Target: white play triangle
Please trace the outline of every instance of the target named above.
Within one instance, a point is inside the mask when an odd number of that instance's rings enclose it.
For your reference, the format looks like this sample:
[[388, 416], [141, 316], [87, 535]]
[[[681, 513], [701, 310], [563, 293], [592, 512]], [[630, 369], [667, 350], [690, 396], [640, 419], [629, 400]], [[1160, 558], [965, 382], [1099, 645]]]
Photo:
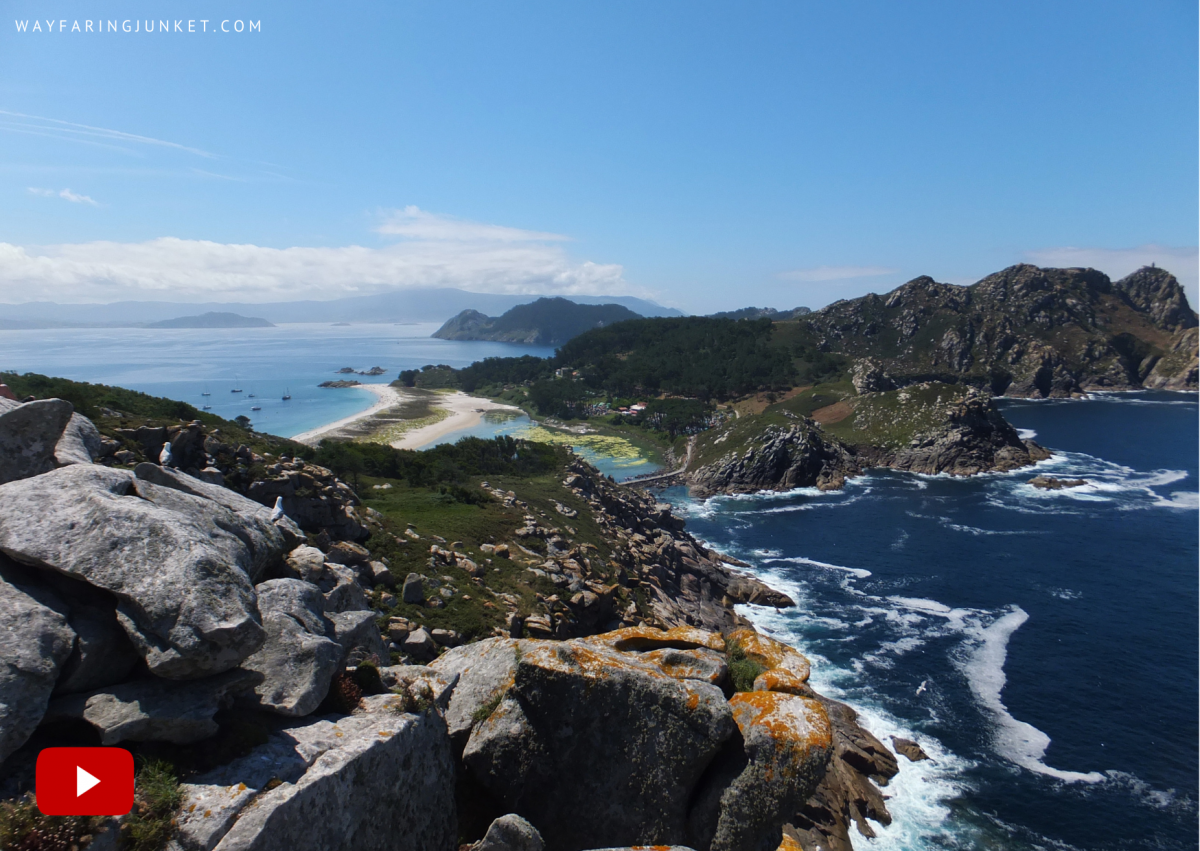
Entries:
[[89, 773], [82, 768], [77, 766], [77, 797], [82, 795], [101, 782], [100, 780]]

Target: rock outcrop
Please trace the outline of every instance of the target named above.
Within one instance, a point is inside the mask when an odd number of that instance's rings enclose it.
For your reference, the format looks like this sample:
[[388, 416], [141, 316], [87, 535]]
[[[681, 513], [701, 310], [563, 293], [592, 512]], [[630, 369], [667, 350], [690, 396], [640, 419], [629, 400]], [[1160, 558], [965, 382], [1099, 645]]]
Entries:
[[[506, 808], [531, 822], [550, 847], [577, 850], [601, 846], [682, 845], [702, 851], [745, 849], [771, 851], [779, 845], [782, 827], [816, 788], [833, 749], [832, 731], [823, 705], [813, 697], [765, 690], [725, 697], [728, 682], [721, 635], [685, 627], [664, 631], [640, 627], [564, 642], [494, 639], [451, 650], [431, 666], [458, 679], [447, 716], [453, 738], [464, 744], [461, 758], [468, 775]], [[787, 682], [803, 686], [808, 664], [799, 653], [748, 630], [737, 634], [774, 668], [788, 672]]]
[[252, 585], [298, 536], [283, 525], [272, 524], [267, 510], [226, 490], [156, 468], [152, 477], [91, 465], [74, 465], [0, 486], [0, 551], [14, 560], [36, 568], [68, 574], [110, 594], [117, 600], [117, 618], [155, 676], [186, 678], [208, 676], [234, 667], [260, 647], [265, 639]]
[[750, 493], [765, 490], [784, 490], [802, 487], [816, 487], [826, 490], [842, 488], [846, 477], [858, 474], [861, 469], [853, 453], [838, 441], [823, 434], [811, 420], [802, 419], [789, 426], [767, 426], [744, 450], [730, 452], [720, 459], [689, 472], [687, 478], [694, 494], [702, 498], [719, 493]]
[[63, 466], [91, 462], [100, 453], [100, 435], [92, 422], [75, 413], [71, 403], [60, 399], [48, 399], [19, 403], [0, 397], [0, 484], [38, 475]]

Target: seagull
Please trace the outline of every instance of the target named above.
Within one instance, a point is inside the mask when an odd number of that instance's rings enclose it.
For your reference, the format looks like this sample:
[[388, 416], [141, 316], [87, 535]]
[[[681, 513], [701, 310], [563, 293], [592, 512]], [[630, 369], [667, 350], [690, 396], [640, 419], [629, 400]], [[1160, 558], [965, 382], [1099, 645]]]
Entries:
[[923, 680], [916, 691], [917, 696], [921, 695], [926, 689], [928, 680]]
[[271, 522], [276, 522], [285, 516], [283, 505], [283, 500], [281, 496], [278, 496], [271, 514]]
[[170, 466], [173, 459], [170, 444], [169, 442], [165, 442], [159, 456], [159, 463], [163, 466]]

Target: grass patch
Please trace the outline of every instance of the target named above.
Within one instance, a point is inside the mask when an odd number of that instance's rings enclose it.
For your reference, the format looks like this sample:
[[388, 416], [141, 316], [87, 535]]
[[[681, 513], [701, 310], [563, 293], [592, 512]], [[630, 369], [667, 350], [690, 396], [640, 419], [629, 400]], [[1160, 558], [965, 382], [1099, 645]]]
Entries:
[[147, 762], [139, 771], [135, 779], [135, 799], [131, 813], [122, 821], [120, 851], [158, 851], [166, 845], [174, 829], [174, 817], [183, 801], [183, 793], [173, 767], [168, 763], [160, 761]]
[[503, 698], [503, 692], [498, 691], [485, 703], [476, 708], [472, 714], [472, 720], [476, 723], [481, 723], [485, 721], [495, 712]]
[[767, 670], [763, 665], [748, 657], [740, 643], [735, 641], [729, 641], [727, 648], [727, 656], [731, 680], [734, 690], [738, 692], [748, 692], [753, 691], [754, 683], [758, 676]]

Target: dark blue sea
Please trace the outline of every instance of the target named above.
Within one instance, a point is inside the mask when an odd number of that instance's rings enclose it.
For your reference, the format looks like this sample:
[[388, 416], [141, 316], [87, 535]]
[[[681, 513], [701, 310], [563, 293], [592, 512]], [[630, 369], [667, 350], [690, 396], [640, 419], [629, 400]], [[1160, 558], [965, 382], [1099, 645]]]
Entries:
[[[1198, 635], [1197, 396], [1138, 392], [1080, 401], [1002, 403], [1009, 420], [1056, 454], [1033, 469], [962, 479], [879, 472], [856, 479], [841, 493], [801, 491], [694, 502], [678, 491], [667, 492], [697, 536], [753, 564], [761, 578], [794, 596], [799, 606], [789, 610], [744, 609], [757, 624], [810, 655], [817, 689], [855, 705], [875, 735], [915, 738], [934, 760], [915, 764], [901, 758], [901, 772], [885, 791], [894, 820], [873, 842], [854, 835], [856, 849], [1197, 849]], [[1039, 491], [1026, 483], [1036, 473], [1090, 481], [1077, 491]]]

